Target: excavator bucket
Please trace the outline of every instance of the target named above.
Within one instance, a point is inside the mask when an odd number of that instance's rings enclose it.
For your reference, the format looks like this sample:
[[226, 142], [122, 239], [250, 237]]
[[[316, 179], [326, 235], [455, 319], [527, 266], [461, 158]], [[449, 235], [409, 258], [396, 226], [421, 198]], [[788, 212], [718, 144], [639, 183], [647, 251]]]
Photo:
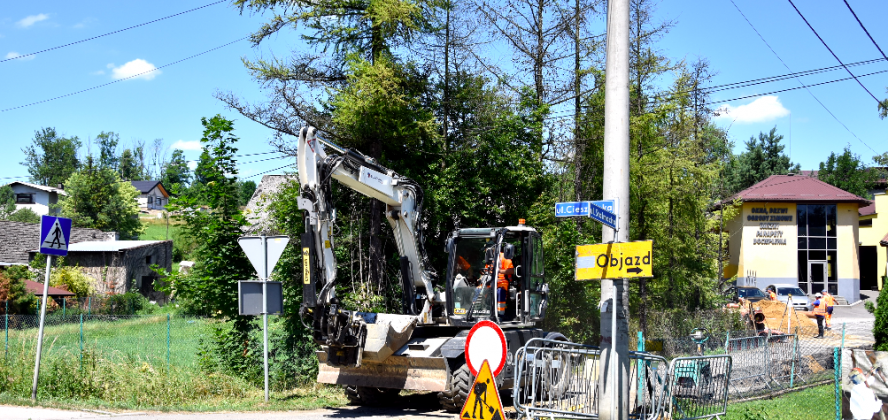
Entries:
[[320, 367], [317, 379], [319, 383], [350, 385], [368, 387], [434, 391], [442, 391], [446, 390], [448, 376], [446, 362], [443, 357], [413, 357], [393, 356], [389, 357], [382, 363], [365, 363], [358, 367], [335, 367], [326, 363], [326, 352], [317, 352], [320, 363]]

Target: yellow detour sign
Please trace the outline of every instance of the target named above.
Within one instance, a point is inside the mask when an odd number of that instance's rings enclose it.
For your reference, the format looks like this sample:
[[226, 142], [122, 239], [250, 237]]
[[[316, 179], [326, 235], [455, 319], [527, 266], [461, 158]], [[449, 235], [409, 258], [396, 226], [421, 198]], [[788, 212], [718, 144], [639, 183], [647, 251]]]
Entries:
[[639, 241], [635, 242], [614, 243], [576, 246], [576, 280], [592, 280], [649, 277], [653, 277], [652, 272], [652, 241]]
[[494, 378], [487, 360], [484, 360], [464, 405], [460, 412], [460, 419], [464, 420], [468, 419], [487, 420], [505, 420], [505, 416]]

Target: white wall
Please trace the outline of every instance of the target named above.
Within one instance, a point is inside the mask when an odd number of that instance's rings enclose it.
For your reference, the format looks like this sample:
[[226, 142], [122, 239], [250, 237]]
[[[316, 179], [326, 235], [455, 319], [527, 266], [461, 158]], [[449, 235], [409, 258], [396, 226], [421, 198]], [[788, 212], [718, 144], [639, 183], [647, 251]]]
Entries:
[[33, 188], [23, 185], [13, 185], [11, 187], [16, 194], [33, 194], [34, 204], [16, 204], [17, 209], [27, 208], [39, 215], [45, 215], [49, 214], [49, 203], [55, 203], [55, 200], [50, 201], [50, 193], [45, 191]]

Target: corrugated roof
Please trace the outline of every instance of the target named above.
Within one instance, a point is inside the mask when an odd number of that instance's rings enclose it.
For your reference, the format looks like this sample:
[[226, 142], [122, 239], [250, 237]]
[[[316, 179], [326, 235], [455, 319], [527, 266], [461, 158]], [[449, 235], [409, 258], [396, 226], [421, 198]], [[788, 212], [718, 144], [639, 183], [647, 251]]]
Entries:
[[888, 247], [888, 234], [886, 234], [886, 236], [880, 241], [880, 245]]
[[15, 184], [19, 184], [30, 187], [36, 189], [49, 192], [54, 192], [67, 197], [67, 193], [62, 189], [46, 186], [20, 181], [16, 181], [8, 184], [6, 184], [11, 186]]
[[861, 206], [869, 206], [870, 201], [814, 178], [801, 175], [772, 175], [766, 179], [736, 194], [723, 202], [728, 203], [736, 199], [751, 202], [791, 201], [796, 202], [848, 202], [857, 203]]
[[126, 250], [159, 243], [166, 242], [161, 240], [124, 240], [120, 241], [92, 241], [76, 243], [69, 245], [68, 252], [98, 252], [109, 251], [109, 252]]
[[[40, 223], [35, 224], [0, 220], [0, 261], [9, 264], [27, 264], [29, 260], [29, 251], [33, 250], [39, 245], [40, 229]], [[95, 229], [91, 229], [72, 227], [70, 241], [74, 243], [90, 241], [114, 240], [116, 235], [112, 232], [105, 232]]]
[[[38, 296], [42, 296], [43, 292], [44, 285], [45, 284], [29, 280], [25, 280], [25, 285], [27, 290], [32, 293]], [[47, 295], [50, 296], [75, 296], [75, 294], [66, 290], [50, 286], [49, 285]]]

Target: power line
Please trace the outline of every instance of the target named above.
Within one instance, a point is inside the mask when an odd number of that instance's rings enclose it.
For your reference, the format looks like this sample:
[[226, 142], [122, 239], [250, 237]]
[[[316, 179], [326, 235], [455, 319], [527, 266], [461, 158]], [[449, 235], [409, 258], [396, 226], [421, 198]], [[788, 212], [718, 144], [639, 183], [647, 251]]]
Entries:
[[825, 42], [822, 38], [795, 5], [792, 0], [788, 0], [791, 5], [815, 35], [831, 54], [842, 66], [857, 82], [875, 101], [880, 102], [857, 78], [845, 65], [833, 51]]
[[[836, 115], [832, 113], [826, 105], [816, 97], [816, 95], [796, 77], [796, 80], [800, 85], [805, 86], [806, 91], [822, 106], [827, 113], [841, 125], [854, 137], [868, 148], [876, 152], [874, 150], [847, 127], [842, 121], [838, 119]], [[730, 0], [731, 2], [748, 24], [780, 62], [791, 72], [792, 71], [782, 58], [775, 51], [737, 5], [734, 0]]]
[[78, 91], [55, 97], [27, 104], [0, 110], [0, 113], [14, 110], [55, 100], [71, 96], [93, 90], [114, 84], [123, 81], [141, 76], [200, 56], [238, 42], [248, 39], [249, 35], [205, 51], [146, 71], [117, 80]]
[[272, 172], [283, 169], [289, 167], [294, 166], [294, 164], [290, 164], [277, 168], [271, 170], [256, 174], [244, 178], [242, 179], [247, 179]]
[[267, 158], [265, 159], [257, 160], [246, 162], [238, 162], [237, 164], [238, 166], [243, 165], [254, 163], [262, 162], [266, 161], [280, 159], [287, 158], [290, 156], [277, 156], [275, 157]]
[[888, 57], [883, 51], [860, 20], [857, 15], [851, 7], [847, 0], [843, 0], [847, 7], [854, 17], [855, 19], [871, 41], [882, 55], [885, 60], [888, 60]]
[[42, 53], [70, 46], [89, 41], [129, 30], [161, 21], [205, 8], [214, 5], [226, 2], [228, 0], [221, 0], [206, 5], [191, 9], [147, 22], [95, 36], [81, 40], [45, 49], [35, 52], [0, 60], [0, 63], [32, 56]]

